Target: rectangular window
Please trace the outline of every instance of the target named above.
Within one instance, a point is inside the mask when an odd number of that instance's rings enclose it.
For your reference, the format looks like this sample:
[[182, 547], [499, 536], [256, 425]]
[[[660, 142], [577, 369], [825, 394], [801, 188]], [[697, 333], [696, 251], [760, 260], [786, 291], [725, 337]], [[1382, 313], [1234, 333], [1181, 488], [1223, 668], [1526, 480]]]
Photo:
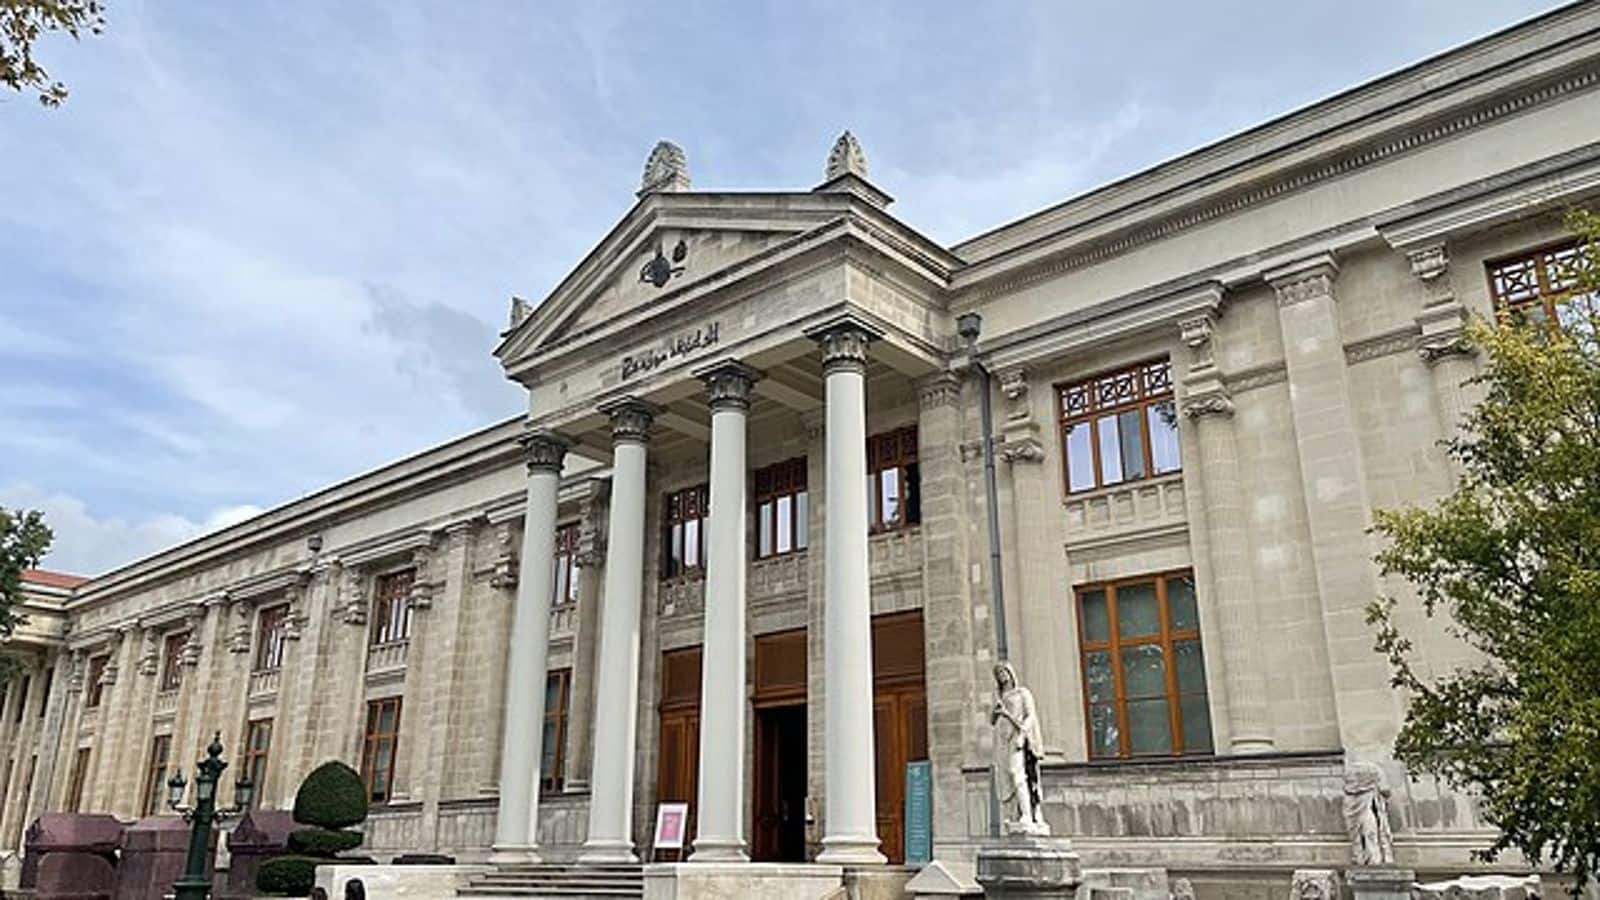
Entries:
[[151, 816], [161, 812], [166, 791], [171, 744], [171, 735], [158, 735], [153, 740], [147, 768], [143, 810], [143, 816]]
[[24, 675], [18, 685], [16, 696], [13, 723], [22, 723], [31, 687], [31, 676]]
[[190, 637], [187, 631], [168, 633], [164, 639], [163, 659], [160, 680], [160, 690], [164, 692], [178, 690], [182, 682], [182, 659], [183, 649]]
[[109, 656], [103, 655], [91, 658], [88, 663], [85, 684], [85, 708], [95, 708], [99, 706], [103, 698], [104, 686], [102, 681]]
[[67, 800], [67, 811], [75, 813], [80, 812], [84, 784], [87, 774], [92, 749], [88, 747], [77, 748], [74, 758], [69, 778]]
[[706, 518], [708, 514], [709, 496], [708, 485], [703, 484], [669, 493], [664, 497], [662, 561], [662, 578], [670, 578], [703, 573], [705, 562], [706, 534]]
[[576, 602], [578, 586], [576, 558], [578, 550], [580, 530], [578, 524], [574, 523], [559, 527], [556, 532], [554, 562], [555, 569], [553, 606], [560, 606]]
[[918, 435], [916, 425], [911, 425], [889, 432], [871, 436], [867, 440], [867, 452], [869, 532], [879, 532], [897, 529], [920, 522], [920, 479], [918, 459]]
[[414, 581], [414, 570], [407, 569], [382, 575], [377, 578], [375, 587], [370, 642], [373, 646], [408, 641], [411, 614], [410, 599]]
[[1181, 465], [1170, 361], [1162, 359], [1057, 387], [1067, 490], [1072, 494], [1180, 471]]
[[1570, 328], [1580, 325], [1587, 326], [1589, 313], [1600, 303], [1600, 297], [1579, 291], [1578, 270], [1587, 260], [1578, 241], [1564, 242], [1488, 263], [1488, 277], [1496, 311], [1502, 318], [1520, 314], [1535, 320]]
[[286, 604], [264, 609], [259, 613], [256, 648], [253, 671], [260, 672], [275, 670], [281, 667], [287, 645], [288, 606]]
[[1076, 594], [1091, 758], [1211, 754], [1212, 740], [1193, 574], [1188, 571], [1078, 587]]
[[571, 669], [560, 669], [548, 672], [546, 689], [541, 762], [541, 776], [542, 790], [549, 792], [562, 791], [567, 733], [567, 721], [571, 684]]
[[398, 748], [398, 733], [401, 711], [401, 698], [395, 697], [368, 702], [362, 769], [362, 775], [372, 803], [386, 803], [391, 798], [395, 764]]
[[253, 805], [259, 806], [264, 795], [265, 781], [272, 734], [273, 720], [269, 718], [256, 720], [248, 723], [241, 770], [254, 786], [252, 801]]
[[753, 473], [754, 501], [757, 513], [756, 558], [764, 558], [805, 550], [808, 545], [808, 518], [809, 510], [807, 484], [808, 470], [806, 457], [799, 457], [759, 469]]

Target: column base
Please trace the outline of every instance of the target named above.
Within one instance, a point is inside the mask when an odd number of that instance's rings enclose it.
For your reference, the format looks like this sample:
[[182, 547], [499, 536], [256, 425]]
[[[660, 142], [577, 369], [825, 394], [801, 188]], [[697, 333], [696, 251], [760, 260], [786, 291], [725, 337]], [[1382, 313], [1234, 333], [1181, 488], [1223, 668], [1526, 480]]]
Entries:
[[978, 852], [976, 864], [976, 880], [983, 889], [985, 897], [1001, 900], [1075, 900], [1083, 879], [1078, 855], [1070, 850], [1070, 841], [1063, 839], [1013, 837], [984, 845]]
[[1230, 752], [1235, 755], [1248, 755], [1274, 752], [1276, 748], [1272, 738], [1265, 736], [1252, 736], [1237, 736], [1230, 741]]
[[831, 835], [823, 837], [822, 842], [823, 849], [816, 858], [817, 863], [832, 865], [870, 865], [883, 864], [888, 860], [878, 849], [880, 842], [876, 835]]
[[603, 864], [622, 863], [629, 864], [638, 863], [639, 859], [635, 852], [631, 843], [627, 841], [592, 840], [583, 844], [583, 850], [577, 858], [578, 864]]
[[692, 853], [688, 857], [688, 862], [695, 863], [720, 862], [750, 862], [749, 857], [744, 840], [737, 838], [704, 837], [694, 840]]
[[489, 861], [491, 865], [505, 865], [536, 864], [542, 861], [536, 845], [498, 845], [492, 845]]

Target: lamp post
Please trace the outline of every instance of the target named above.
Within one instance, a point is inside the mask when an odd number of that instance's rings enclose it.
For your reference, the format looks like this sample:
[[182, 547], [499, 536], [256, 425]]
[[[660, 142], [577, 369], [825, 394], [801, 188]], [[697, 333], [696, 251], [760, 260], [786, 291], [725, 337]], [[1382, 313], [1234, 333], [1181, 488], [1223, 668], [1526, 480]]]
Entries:
[[213, 826], [249, 808], [254, 792], [254, 786], [244, 774], [235, 782], [235, 804], [233, 808], [220, 810], [216, 808], [216, 791], [221, 775], [228, 765], [221, 758], [224, 749], [220, 741], [220, 732], [216, 732], [207, 749], [207, 757], [196, 763], [194, 806], [183, 804], [187, 784], [180, 768], [167, 783], [170, 807], [181, 814], [192, 825], [187, 854], [185, 875], [173, 884], [175, 900], [208, 900], [211, 890], [211, 882], [206, 870]]

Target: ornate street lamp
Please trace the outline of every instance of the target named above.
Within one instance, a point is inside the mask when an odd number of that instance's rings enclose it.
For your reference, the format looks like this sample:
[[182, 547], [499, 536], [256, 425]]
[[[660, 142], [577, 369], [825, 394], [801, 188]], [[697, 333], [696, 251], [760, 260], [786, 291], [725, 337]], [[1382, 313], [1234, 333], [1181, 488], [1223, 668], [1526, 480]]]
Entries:
[[210, 897], [211, 883], [206, 870], [213, 826], [227, 820], [249, 808], [254, 794], [254, 785], [243, 774], [235, 783], [234, 808], [219, 810], [216, 806], [216, 790], [222, 773], [228, 765], [221, 759], [223, 748], [218, 731], [207, 749], [207, 758], [198, 761], [195, 779], [195, 804], [191, 807], [183, 804], [187, 783], [180, 768], [167, 783], [170, 806], [192, 824], [184, 876], [173, 884], [175, 900], [206, 900]]

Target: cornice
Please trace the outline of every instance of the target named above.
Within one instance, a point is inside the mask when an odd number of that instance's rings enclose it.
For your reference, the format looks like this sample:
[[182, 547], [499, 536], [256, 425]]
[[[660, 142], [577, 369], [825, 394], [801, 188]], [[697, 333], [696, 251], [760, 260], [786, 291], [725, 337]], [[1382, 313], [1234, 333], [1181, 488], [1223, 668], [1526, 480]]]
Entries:
[[999, 371], [1090, 345], [1098, 345], [1117, 338], [1174, 325], [1177, 321], [1205, 312], [1216, 312], [1223, 302], [1224, 290], [1219, 282], [1207, 280], [1154, 293], [1142, 292], [1060, 315], [1020, 330], [1003, 335], [992, 342], [982, 342], [978, 349], [993, 370]]
[[[956, 276], [956, 289], [964, 304], [977, 303], [1100, 262], [1198, 226], [1415, 151], [1565, 96], [1600, 86], [1600, 71], [1591, 64], [1521, 88], [1505, 88], [1502, 93], [1415, 121], [1402, 122], [1394, 128], [1296, 165], [1271, 167], [1270, 173], [1240, 185], [1221, 185], [1217, 182], [1240, 176], [1251, 165], [1268, 172], [1274, 154], [1264, 155], [1223, 171], [1116, 208], [1052, 234], [1034, 238], [990, 258], [979, 260]], [[1043, 258], [1007, 262], [1008, 255], [1033, 250]], [[1149, 206], [1179, 203], [1173, 210], [1148, 218]], [[1306, 152], [1306, 146], [1296, 145], [1285, 149]], [[1111, 224], [1120, 218], [1128, 221], [1121, 227]], [[1186, 202], [1180, 198], [1187, 193], [1195, 198]]]

